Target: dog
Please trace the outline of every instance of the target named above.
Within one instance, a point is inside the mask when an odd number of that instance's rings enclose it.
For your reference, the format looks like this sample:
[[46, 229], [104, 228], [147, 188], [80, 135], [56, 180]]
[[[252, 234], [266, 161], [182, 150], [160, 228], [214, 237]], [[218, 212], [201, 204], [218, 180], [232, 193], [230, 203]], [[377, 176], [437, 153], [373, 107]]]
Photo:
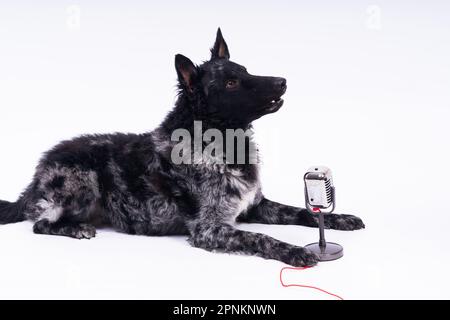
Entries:
[[[317, 256], [303, 247], [291, 245], [263, 234], [239, 230], [235, 226], [235, 222], [318, 227], [318, 218], [305, 209], [281, 204], [265, 198], [261, 190], [258, 163], [250, 163], [248, 156], [242, 164], [231, 161], [219, 162], [227, 155], [211, 156], [205, 161], [177, 164], [172, 161], [175, 144], [172, 135], [175, 130], [192, 133], [196, 122], [201, 121], [202, 131], [212, 129], [217, 133], [224, 133], [229, 129], [252, 131], [252, 122], [263, 116], [278, 111], [283, 105], [282, 97], [287, 89], [285, 78], [250, 75], [244, 66], [231, 61], [228, 47], [219, 27], [209, 60], [197, 66], [185, 56], [178, 54], [175, 58], [179, 92], [175, 106], [158, 128], [148, 133], [140, 134], [126, 134], [86, 135], [62, 142], [44, 154], [37, 167], [33, 180], [15, 203], [0, 200], [0, 224], [30, 220], [34, 222], [33, 231], [37, 234], [65, 236], [81, 239], [90, 239], [96, 235], [96, 227], [106, 224], [123, 233], [149, 236], [186, 235], [191, 246], [217, 252], [242, 253], [280, 261], [293, 266], [314, 266], [318, 261]], [[324, 227], [339, 230], [357, 230], [365, 227], [361, 219], [352, 215], [327, 214]], [[245, 142], [247, 152], [255, 144], [251, 135]]]

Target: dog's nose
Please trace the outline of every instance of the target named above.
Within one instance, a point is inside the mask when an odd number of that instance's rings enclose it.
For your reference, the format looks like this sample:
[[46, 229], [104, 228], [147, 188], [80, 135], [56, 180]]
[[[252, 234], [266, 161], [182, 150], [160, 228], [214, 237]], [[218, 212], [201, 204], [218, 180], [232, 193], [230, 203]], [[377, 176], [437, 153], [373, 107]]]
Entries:
[[286, 79], [282, 78], [277, 78], [275, 81], [275, 87], [281, 91], [287, 90], [286, 89], [286, 81], [287, 83]]

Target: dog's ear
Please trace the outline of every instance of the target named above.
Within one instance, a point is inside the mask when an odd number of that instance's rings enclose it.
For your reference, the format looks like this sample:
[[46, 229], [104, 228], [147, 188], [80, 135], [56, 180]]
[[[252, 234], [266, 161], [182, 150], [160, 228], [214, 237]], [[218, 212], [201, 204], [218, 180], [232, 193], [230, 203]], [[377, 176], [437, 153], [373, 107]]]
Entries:
[[178, 53], [175, 57], [175, 65], [178, 77], [180, 83], [184, 88], [190, 92], [193, 92], [193, 85], [198, 73], [197, 69], [190, 59]]
[[229, 60], [230, 56], [228, 48], [228, 47], [222, 35], [221, 29], [219, 28], [218, 27], [217, 34], [215, 43], [211, 51], [211, 59], [222, 58]]

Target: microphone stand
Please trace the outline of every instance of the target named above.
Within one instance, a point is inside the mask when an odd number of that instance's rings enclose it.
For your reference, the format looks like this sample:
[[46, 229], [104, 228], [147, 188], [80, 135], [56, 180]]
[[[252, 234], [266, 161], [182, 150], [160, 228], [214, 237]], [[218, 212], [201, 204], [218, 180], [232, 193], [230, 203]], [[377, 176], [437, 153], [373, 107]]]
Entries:
[[321, 249], [327, 248], [326, 247], [326, 242], [324, 234], [324, 214], [320, 209], [319, 214], [319, 237], [320, 235], [319, 241], [319, 245]]
[[[307, 207], [308, 211], [312, 214], [318, 214], [319, 226], [319, 242], [306, 245], [305, 247], [317, 255], [320, 261], [330, 261], [338, 259], [343, 256], [343, 247], [336, 243], [330, 242], [326, 242], [324, 232], [324, 212], [319, 208], [309, 206], [307, 200]], [[335, 192], [333, 187], [332, 191], [333, 203], [332, 207], [326, 213], [331, 213], [334, 209], [335, 205], [334, 196]]]

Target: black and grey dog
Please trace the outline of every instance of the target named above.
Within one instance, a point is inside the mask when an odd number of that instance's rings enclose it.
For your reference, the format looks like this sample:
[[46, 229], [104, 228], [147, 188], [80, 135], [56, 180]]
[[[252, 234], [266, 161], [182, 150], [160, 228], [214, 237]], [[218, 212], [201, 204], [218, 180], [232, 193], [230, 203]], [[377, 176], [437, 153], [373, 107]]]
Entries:
[[[310, 266], [317, 263], [317, 257], [306, 249], [279, 241], [266, 235], [239, 230], [233, 226], [234, 222], [295, 225], [318, 227], [318, 218], [303, 209], [280, 204], [267, 199], [262, 195], [257, 164], [214, 163], [214, 158], [202, 163], [186, 164], [174, 164], [170, 155], [175, 144], [171, 136], [173, 131], [180, 128], [193, 133], [195, 121], [202, 121], [203, 130], [213, 128], [223, 133], [227, 129], [251, 129], [251, 123], [262, 116], [278, 111], [283, 103], [281, 97], [286, 91], [286, 80], [282, 78], [255, 76], [248, 73], [244, 67], [231, 61], [227, 45], [219, 28], [215, 44], [211, 50], [211, 59], [199, 66], [194, 65], [189, 59], [181, 55], [175, 56], [175, 65], [179, 80], [179, 96], [174, 108], [158, 128], [152, 132], [138, 135], [131, 134], [87, 135], [61, 143], [45, 154], [37, 166], [33, 181], [14, 204], [0, 200], [0, 224], [18, 222], [28, 219], [34, 222], [34, 233], [67, 236], [80, 239], [94, 237], [99, 224], [107, 224], [120, 231], [131, 234], [155, 236], [168, 235], [188, 235], [189, 241], [193, 246], [213, 251], [244, 253], [281, 261], [294, 266]], [[357, 216], [329, 214], [325, 216], [326, 228], [342, 230], [354, 230], [364, 228], [363, 222]]]

